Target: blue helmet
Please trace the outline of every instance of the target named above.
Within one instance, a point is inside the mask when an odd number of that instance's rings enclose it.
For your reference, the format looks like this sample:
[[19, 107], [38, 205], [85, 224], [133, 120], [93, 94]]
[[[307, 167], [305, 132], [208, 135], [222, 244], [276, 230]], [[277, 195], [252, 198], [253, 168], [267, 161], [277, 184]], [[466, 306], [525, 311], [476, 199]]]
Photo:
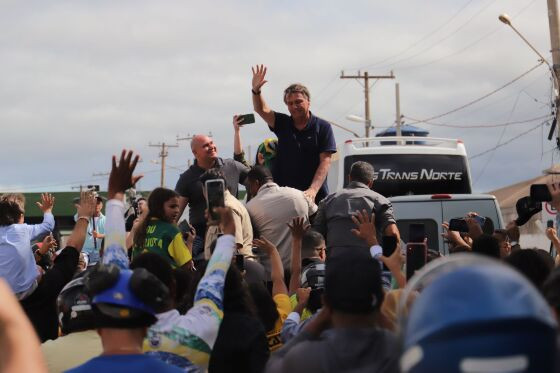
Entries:
[[556, 322], [547, 303], [534, 286], [514, 270], [494, 260], [479, 258], [474, 254], [458, 254], [453, 257], [438, 261], [416, 275], [430, 281], [424, 288], [418, 278], [409, 285], [423, 289], [414, 302], [403, 328], [404, 353], [401, 358], [401, 371], [411, 373], [436, 372], [554, 372], [556, 351]]

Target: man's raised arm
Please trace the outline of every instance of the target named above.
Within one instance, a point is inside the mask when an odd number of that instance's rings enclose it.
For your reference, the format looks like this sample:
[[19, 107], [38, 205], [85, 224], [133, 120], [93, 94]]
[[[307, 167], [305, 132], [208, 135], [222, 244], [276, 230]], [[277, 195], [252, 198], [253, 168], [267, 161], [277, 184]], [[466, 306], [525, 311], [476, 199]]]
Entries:
[[275, 117], [274, 113], [268, 106], [264, 100], [261, 91], [262, 86], [266, 83], [265, 76], [267, 71], [267, 67], [263, 65], [258, 65], [252, 68], [253, 77], [252, 78], [252, 96], [254, 109], [268, 125], [270, 128], [274, 128], [275, 121]]

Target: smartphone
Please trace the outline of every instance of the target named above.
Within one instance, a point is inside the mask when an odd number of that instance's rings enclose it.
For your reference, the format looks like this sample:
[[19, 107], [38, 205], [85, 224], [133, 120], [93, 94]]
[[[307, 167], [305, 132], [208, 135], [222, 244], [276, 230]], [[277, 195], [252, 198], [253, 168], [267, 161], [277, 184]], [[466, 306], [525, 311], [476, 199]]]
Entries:
[[[382, 242], [381, 244], [382, 248], [383, 256], [388, 257], [392, 255], [397, 247], [397, 238], [394, 236], [382, 236]], [[389, 270], [385, 265], [384, 263], [383, 266], [383, 270]]]
[[243, 125], [253, 123], [255, 123], [255, 117], [253, 113], [249, 114], [238, 115], [238, 119], [240, 119], [242, 120], [240, 124], [238, 125]]
[[466, 220], [462, 218], [454, 218], [449, 220], [449, 230], [453, 231], [457, 231], [463, 233], [468, 233], [469, 229]]
[[235, 257], [235, 264], [239, 271], [241, 272], [245, 271], [244, 260], [244, 255], [242, 254], [236, 254]]
[[548, 220], [547, 223], [547, 228], [553, 228], [554, 226], [554, 221], [552, 220]]
[[207, 180], [205, 183], [205, 187], [207, 199], [207, 204], [208, 212], [212, 220], [219, 220], [219, 215], [212, 210], [216, 207], [225, 207], [225, 196], [224, 198], [225, 185], [223, 180], [215, 180]]
[[422, 223], [413, 223], [409, 225], [409, 237], [408, 242], [423, 243], [426, 237], [425, 229], [425, 225]]
[[417, 270], [421, 269], [427, 262], [427, 245], [424, 243], [408, 243], [406, 247], [406, 264], [407, 280], [413, 276]]
[[530, 187], [530, 196], [533, 201], [538, 202], [548, 202], [552, 200], [548, 187], [546, 184], [532, 184]]

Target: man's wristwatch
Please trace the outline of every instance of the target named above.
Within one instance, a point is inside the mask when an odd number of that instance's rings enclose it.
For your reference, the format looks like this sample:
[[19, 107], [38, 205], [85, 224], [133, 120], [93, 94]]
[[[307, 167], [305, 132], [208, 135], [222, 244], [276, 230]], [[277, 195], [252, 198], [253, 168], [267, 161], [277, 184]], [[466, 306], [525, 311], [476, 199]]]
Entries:
[[261, 91], [258, 91], [258, 92], [253, 89], [251, 89], [252, 94], [255, 95], [260, 95], [261, 93]]

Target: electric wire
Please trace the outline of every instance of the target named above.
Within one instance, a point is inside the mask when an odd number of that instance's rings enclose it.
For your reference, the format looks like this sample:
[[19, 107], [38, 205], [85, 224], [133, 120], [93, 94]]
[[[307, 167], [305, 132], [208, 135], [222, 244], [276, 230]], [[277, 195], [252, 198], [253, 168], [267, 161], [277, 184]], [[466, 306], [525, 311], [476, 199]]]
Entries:
[[[443, 127], [452, 128], [488, 128], [507, 127], [511, 125], [527, 123], [546, 118], [550, 118], [550, 114], [522, 120], [503, 122], [504, 123], [484, 124], [463, 125], [457, 124], [452, 124], [440, 123], [428, 121], [423, 121], [421, 122], [427, 125]], [[403, 115], [403, 118], [408, 119], [413, 121], [417, 120], [417, 119], [406, 116]]]
[[495, 150], [509, 144], [510, 143], [518, 139], [523, 136], [524, 136], [537, 129], [546, 124], [547, 123], [546, 121], [538, 124], [538, 125], [531, 128], [521, 133], [498, 145], [469, 157], [469, 161], [470, 160], [477, 158]]
[[456, 12], [442, 24], [424, 36], [414, 42], [406, 48], [395, 54], [377, 62], [367, 65], [350, 69], [353, 70], [360, 70], [377, 66], [394, 58], [402, 55], [412, 49], [425, 40], [426, 40], [449, 24], [452, 20], [456, 18], [465, 8], [473, 2], [473, 0], [471, 0], [466, 3]]
[[473, 105], [481, 101], [507, 87], [529, 74], [543, 64], [545, 62], [540, 61], [537, 65], [526, 71], [512, 80], [508, 82], [494, 90], [478, 98], [458, 107], [438, 115], [433, 116], [425, 119], [420, 120], [416, 120], [415, 122], [408, 124], [424, 123], [446, 116], [459, 111], [465, 108]]

